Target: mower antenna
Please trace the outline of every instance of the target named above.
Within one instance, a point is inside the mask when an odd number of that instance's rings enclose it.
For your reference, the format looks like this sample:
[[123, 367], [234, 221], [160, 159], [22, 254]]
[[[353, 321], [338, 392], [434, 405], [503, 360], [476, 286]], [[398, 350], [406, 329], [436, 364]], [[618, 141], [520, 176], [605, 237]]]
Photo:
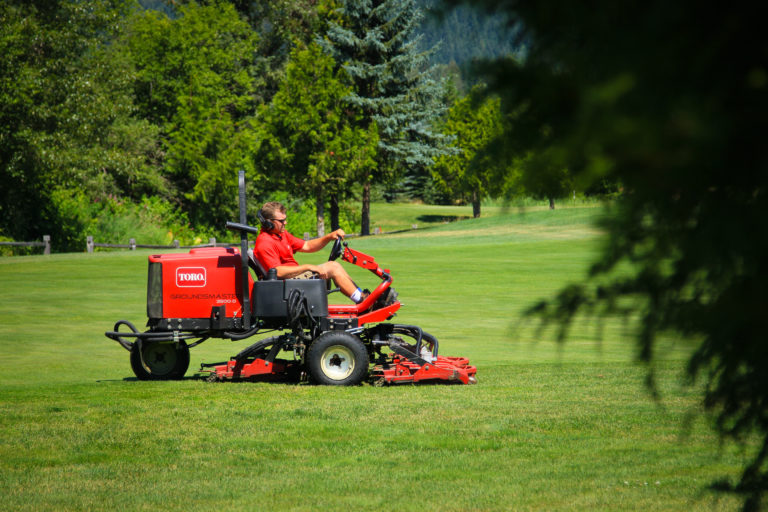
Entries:
[[[242, 291], [242, 301], [243, 311], [242, 315], [243, 319], [243, 328], [246, 330], [250, 329], [251, 317], [251, 311], [248, 286], [249, 282], [248, 261], [248, 243], [247, 232], [240, 229], [242, 270], [242, 281], [241, 285]], [[240, 169], [238, 178], [239, 184], [239, 220], [241, 224], [247, 225], [246, 204], [245, 171]]]

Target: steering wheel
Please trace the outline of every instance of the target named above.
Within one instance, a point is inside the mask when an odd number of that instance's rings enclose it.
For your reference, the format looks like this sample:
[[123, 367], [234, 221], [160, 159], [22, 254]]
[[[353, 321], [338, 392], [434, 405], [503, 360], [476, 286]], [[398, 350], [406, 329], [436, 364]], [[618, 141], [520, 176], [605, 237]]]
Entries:
[[335, 239], [335, 240], [330, 253], [328, 261], [334, 261], [339, 258], [343, 254], [344, 250], [343, 245], [343, 241], [341, 237]]

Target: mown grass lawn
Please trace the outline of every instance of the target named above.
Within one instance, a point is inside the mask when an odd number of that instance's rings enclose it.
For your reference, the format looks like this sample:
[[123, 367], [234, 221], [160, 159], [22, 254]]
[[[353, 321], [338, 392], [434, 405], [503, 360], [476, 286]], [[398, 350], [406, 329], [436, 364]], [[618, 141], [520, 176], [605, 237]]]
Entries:
[[[392, 272], [404, 306], [395, 321], [419, 325], [439, 338], [442, 355], [466, 355], [478, 368], [478, 386], [327, 387], [257, 383], [207, 383], [190, 377], [200, 362], [222, 361], [251, 342], [209, 341], [193, 349], [189, 378], [176, 382], [138, 382], [132, 377], [127, 352], [102, 335], [120, 318], [140, 324], [145, 317], [146, 251], [0, 258], [0, 494], [8, 510], [618, 510], [733, 510], [738, 501], [704, 491], [711, 480], [735, 477], [746, 456], [736, 448], [722, 447], [699, 412], [697, 391], [681, 384], [682, 368], [691, 342], [669, 338], [657, 368], [662, 402], [653, 402], [643, 386], [646, 369], [634, 363], [634, 347], [620, 320], [604, 322], [599, 340], [595, 323], [585, 320], [573, 328], [572, 340], [562, 346], [538, 334], [534, 324], [521, 321], [520, 314], [530, 303], [583, 276], [601, 244], [601, 234], [590, 225], [601, 209], [584, 207], [532, 212], [502, 211], [488, 217], [393, 235], [352, 239], [353, 248], [369, 253]], [[371, 283], [369, 274], [352, 269], [361, 284]]]

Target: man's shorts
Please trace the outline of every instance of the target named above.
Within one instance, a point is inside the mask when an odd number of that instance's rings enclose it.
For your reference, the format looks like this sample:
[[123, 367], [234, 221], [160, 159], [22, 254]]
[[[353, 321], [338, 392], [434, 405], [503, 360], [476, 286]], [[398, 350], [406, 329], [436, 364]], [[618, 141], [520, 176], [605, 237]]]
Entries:
[[290, 279], [317, 279], [317, 275], [312, 271], [308, 270], [298, 275], [291, 278]]

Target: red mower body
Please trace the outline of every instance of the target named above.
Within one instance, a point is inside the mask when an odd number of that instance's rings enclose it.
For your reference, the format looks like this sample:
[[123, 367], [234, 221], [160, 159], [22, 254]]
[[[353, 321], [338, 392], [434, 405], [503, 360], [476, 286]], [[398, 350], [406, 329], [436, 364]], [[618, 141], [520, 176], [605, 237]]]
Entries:
[[[240, 274], [242, 270], [240, 254], [236, 249], [219, 247], [193, 249], [187, 254], [169, 254], [153, 255], [149, 257], [148, 295], [147, 300], [148, 316], [151, 320], [172, 319], [210, 319], [212, 308], [221, 307], [225, 318], [231, 319], [242, 317], [243, 309]], [[253, 278], [249, 275], [249, 290], [253, 285]]]

